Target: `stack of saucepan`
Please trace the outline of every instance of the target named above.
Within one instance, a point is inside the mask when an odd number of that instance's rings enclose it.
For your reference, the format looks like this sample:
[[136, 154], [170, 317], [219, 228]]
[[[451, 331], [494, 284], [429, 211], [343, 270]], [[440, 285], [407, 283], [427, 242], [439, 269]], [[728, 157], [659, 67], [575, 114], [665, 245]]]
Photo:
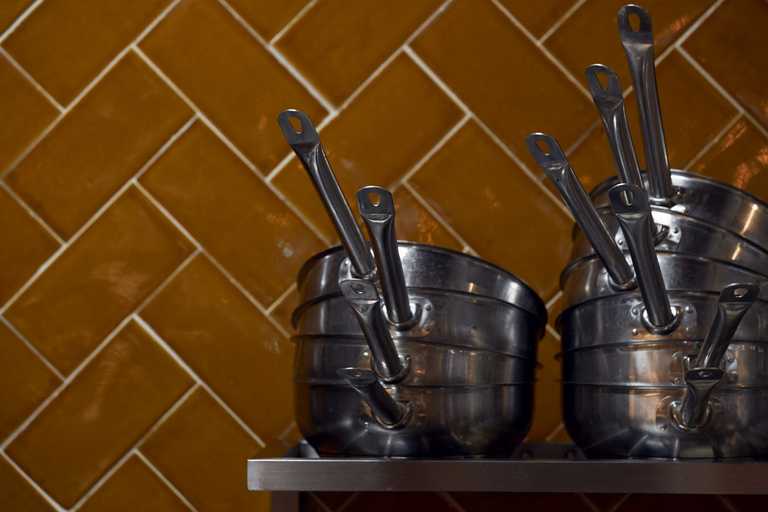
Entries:
[[618, 11], [619, 33], [627, 56], [639, 109], [647, 173], [640, 172], [627, 121], [618, 75], [603, 65], [591, 65], [586, 72], [589, 86], [609, 140], [619, 176], [598, 186], [589, 198], [555, 139], [537, 132], [527, 139], [531, 153], [558, 189], [577, 222], [572, 260], [560, 276], [566, 308], [557, 321], [562, 338], [564, 415], [567, 430], [585, 455], [593, 457], [765, 457], [768, 453], [768, 313], [768, 205], [746, 193], [722, 183], [669, 168], [655, 77], [653, 41], [649, 14], [637, 5], [627, 5]]
[[522, 440], [530, 427], [537, 340], [541, 338], [548, 315], [540, 298], [516, 276], [472, 256], [437, 247], [396, 241], [392, 195], [386, 189], [371, 186], [362, 188], [355, 197], [371, 241], [365, 241], [331, 169], [314, 126], [304, 113], [287, 109], [277, 119], [285, 137], [307, 171], [334, 224], [342, 244], [312, 257], [302, 268], [298, 277], [299, 304], [292, 319], [297, 330], [295, 370], [297, 422], [306, 439], [322, 455], [435, 457], [508, 456]]

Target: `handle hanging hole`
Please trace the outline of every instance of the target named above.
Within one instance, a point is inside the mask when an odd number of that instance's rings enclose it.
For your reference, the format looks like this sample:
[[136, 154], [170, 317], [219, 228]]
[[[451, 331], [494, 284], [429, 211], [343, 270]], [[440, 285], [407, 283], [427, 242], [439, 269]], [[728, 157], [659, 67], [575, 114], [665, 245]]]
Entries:
[[297, 117], [295, 116], [288, 116], [288, 121], [290, 124], [292, 129], [294, 130], [295, 134], [300, 135], [304, 132], [303, 127], [301, 120]]
[[542, 153], [544, 156], [549, 157], [551, 156], [551, 153], [549, 144], [544, 139], [540, 138], [535, 140], [535, 143], [537, 147]]
[[746, 288], [741, 287], [733, 290], [733, 296], [738, 299], [745, 297], [749, 292], [750, 291]]
[[378, 192], [372, 191], [367, 194], [368, 202], [369, 200], [370, 204], [376, 207], [380, 206], [381, 204], [381, 200], [382, 200], [381, 196]]
[[640, 15], [635, 11], [630, 11], [627, 18], [629, 28], [634, 32], [639, 32], [641, 29], [641, 23], [642, 23]]

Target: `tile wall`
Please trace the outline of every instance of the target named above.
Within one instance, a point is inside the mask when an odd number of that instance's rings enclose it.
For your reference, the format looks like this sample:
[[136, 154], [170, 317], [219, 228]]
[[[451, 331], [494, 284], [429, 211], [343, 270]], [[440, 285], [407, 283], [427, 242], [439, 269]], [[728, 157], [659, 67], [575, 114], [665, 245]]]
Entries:
[[[274, 119], [283, 107], [301, 108], [315, 120], [347, 194], [368, 183], [389, 186], [396, 192], [401, 237], [478, 254], [519, 274], [543, 296], [554, 320], [558, 306], [558, 273], [568, 257], [571, 221], [522, 147], [525, 134], [538, 129], [557, 135], [588, 188], [613, 173], [608, 148], [584, 85], [583, 68], [596, 60], [613, 66], [629, 84], [614, 23], [619, 0], [496, 0], [3, 0], [0, 4], [0, 222], [4, 248], [0, 253], [0, 500], [2, 510], [266, 510], [270, 497], [245, 491], [244, 459], [283, 453], [299, 436], [292, 419], [290, 315], [295, 299], [294, 275], [303, 261], [335, 240], [305, 175], [283, 141]], [[768, 5], [758, 0], [647, 0], [658, 44], [658, 74], [672, 164], [727, 181], [768, 199], [768, 80], [763, 53]], [[327, 512], [403, 508], [467, 511], [516, 506], [535, 511], [560, 507], [590, 511], [673, 509], [693, 504], [703, 510], [750, 510], [751, 499], [711, 497], [657, 499], [640, 496], [488, 496], [420, 494], [396, 503], [396, 495], [304, 495], [305, 508]], [[550, 327], [541, 345], [537, 413], [530, 440], [567, 442], [560, 422], [556, 332]]]

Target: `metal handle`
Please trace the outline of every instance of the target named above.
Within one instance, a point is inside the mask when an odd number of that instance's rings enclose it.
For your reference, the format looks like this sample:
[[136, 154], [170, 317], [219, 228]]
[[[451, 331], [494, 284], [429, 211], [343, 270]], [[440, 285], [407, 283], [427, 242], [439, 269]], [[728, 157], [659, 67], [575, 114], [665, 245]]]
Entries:
[[377, 186], [366, 186], [357, 192], [358, 209], [366, 225], [373, 248], [376, 263], [389, 319], [396, 325], [403, 325], [412, 322], [414, 315], [412, 311], [406, 285], [395, 232], [395, 210], [392, 195], [388, 190]]
[[686, 393], [678, 412], [678, 423], [685, 428], [696, 428], [706, 423], [710, 396], [724, 376], [724, 371], [719, 367], [729, 344], [744, 316], [758, 297], [759, 285], [751, 283], [739, 283], [729, 285], [722, 290], [719, 298], [716, 315], [693, 365], [685, 374], [687, 388]]
[[389, 383], [401, 381], [407, 374], [409, 367], [409, 357], [401, 358], [392, 339], [382, 307], [382, 302], [374, 285], [367, 279], [352, 278], [340, 280], [339, 285], [342, 293], [355, 314], [371, 351], [374, 369], [381, 379]]
[[374, 417], [381, 426], [390, 429], [403, 428], [410, 418], [410, 408], [405, 404], [397, 401], [390, 395], [372, 371], [358, 368], [342, 368], [337, 370], [337, 374], [348, 382], [370, 407]]
[[616, 286], [624, 289], [634, 287], [634, 274], [615, 241], [608, 231], [566, 158], [564, 153], [555, 139], [549, 135], [542, 133], [531, 133], [526, 140], [529, 150], [535, 160], [555, 185], [572, 213], [577, 223], [590, 241], [595, 251], [601, 259], [609, 275]]
[[[618, 75], [607, 66], [600, 64], [593, 64], [586, 69], [587, 82], [595, 104], [600, 114], [605, 132], [608, 138], [620, 178], [624, 182], [642, 187], [643, 185], [638, 162], [626, 114], [624, 101]], [[605, 88], [600, 78], [601, 75], [605, 77], [606, 83]]]
[[609, 190], [610, 203], [620, 225], [629, 249], [638, 283], [644, 302], [647, 325], [652, 332], [659, 333], [671, 332], [676, 327], [678, 314], [671, 308], [667, 295], [663, 278], [654, 247], [655, 230], [647, 194], [643, 189], [635, 185], [621, 183], [616, 185]]
[[[306, 114], [298, 110], [288, 109], [279, 114], [278, 123], [286, 140], [302, 163], [321, 199], [353, 264], [355, 274], [359, 276], [369, 276], [374, 270], [374, 263], [371, 254], [329, 163], [315, 128]], [[299, 130], [291, 122], [292, 118], [300, 124]]]
[[[649, 193], [653, 202], [661, 204], [670, 204], [674, 193], [671, 178], [655, 72], [655, 58], [651, 19], [647, 11], [638, 5], [630, 4], [622, 7], [618, 13], [618, 25], [621, 42], [626, 54], [635, 90], [643, 135], [644, 152], [649, 181]], [[639, 30], [634, 30], [630, 21], [632, 15], [639, 19]]]

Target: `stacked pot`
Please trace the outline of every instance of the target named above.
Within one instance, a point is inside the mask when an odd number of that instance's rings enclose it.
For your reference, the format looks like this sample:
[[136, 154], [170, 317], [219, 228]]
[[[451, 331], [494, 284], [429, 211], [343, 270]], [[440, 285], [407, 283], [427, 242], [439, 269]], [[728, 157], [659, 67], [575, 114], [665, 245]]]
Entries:
[[366, 226], [370, 242], [363, 237], [328, 162], [313, 124], [304, 113], [288, 109], [277, 119], [285, 137], [305, 167], [336, 228], [342, 245], [314, 256], [304, 266], [298, 276], [299, 305], [292, 319], [297, 330], [295, 370], [297, 423], [306, 440], [322, 455], [435, 457], [508, 456], [524, 438], [531, 424], [536, 347], [548, 319], [541, 299], [514, 275], [472, 256], [432, 246], [397, 241], [394, 226], [395, 212], [391, 194], [381, 187], [365, 187], [357, 193], [358, 208]]
[[[630, 4], [619, 11], [619, 33], [627, 55], [640, 114], [647, 172], [640, 173], [625, 113], [622, 91], [615, 73], [600, 64], [587, 68], [588, 84], [602, 118], [619, 174], [596, 188], [591, 197], [586, 194], [556, 140], [539, 132], [528, 137], [530, 152], [557, 187], [577, 221], [572, 260], [560, 276], [565, 309], [557, 321], [562, 338], [564, 417], [569, 434], [588, 457], [766, 457], [768, 448], [768, 206], [749, 194], [712, 180], [669, 168], [654, 72], [654, 56], [650, 17], [642, 8]], [[633, 16], [639, 21], [637, 30], [629, 21]]]

